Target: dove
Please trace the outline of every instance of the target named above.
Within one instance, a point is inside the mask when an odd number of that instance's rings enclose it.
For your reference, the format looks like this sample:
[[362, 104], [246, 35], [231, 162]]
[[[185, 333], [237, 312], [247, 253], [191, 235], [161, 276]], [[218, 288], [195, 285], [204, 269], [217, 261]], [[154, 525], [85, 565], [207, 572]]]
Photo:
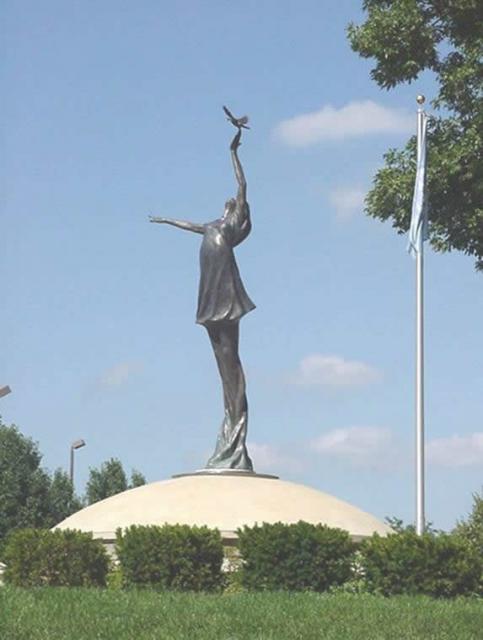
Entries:
[[239, 128], [250, 129], [247, 125], [248, 121], [248, 116], [244, 116], [240, 118], [235, 118], [226, 106], [223, 106], [223, 109], [227, 117], [227, 120], [231, 122], [235, 127]]

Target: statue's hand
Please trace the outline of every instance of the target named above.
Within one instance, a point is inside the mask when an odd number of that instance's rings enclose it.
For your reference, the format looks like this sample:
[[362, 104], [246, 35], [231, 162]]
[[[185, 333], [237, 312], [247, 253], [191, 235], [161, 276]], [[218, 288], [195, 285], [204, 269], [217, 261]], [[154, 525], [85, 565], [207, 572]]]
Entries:
[[167, 221], [164, 218], [156, 217], [150, 215], [149, 217], [148, 215], [149, 221], [149, 222], [156, 223], [163, 223]]
[[236, 151], [241, 144], [240, 140], [241, 138], [241, 129], [239, 128], [237, 133], [233, 139], [230, 146], [231, 151]]

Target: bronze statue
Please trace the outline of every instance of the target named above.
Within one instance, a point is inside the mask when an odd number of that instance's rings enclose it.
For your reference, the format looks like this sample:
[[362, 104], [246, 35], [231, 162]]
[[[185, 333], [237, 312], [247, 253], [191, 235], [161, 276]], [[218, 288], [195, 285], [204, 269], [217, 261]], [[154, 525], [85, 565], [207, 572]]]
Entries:
[[233, 469], [252, 471], [253, 466], [246, 447], [248, 412], [244, 374], [239, 356], [239, 321], [247, 313], [256, 308], [243, 286], [235, 258], [233, 248], [245, 240], [251, 231], [250, 209], [246, 198], [247, 186], [241, 163], [238, 157], [242, 128], [247, 129], [247, 116], [237, 119], [223, 106], [228, 119], [238, 130], [230, 145], [231, 156], [238, 185], [237, 197], [226, 202], [223, 216], [211, 222], [201, 224], [149, 216], [150, 222], [163, 223], [203, 235], [200, 253], [200, 280], [196, 321], [207, 329], [222, 381], [224, 400], [224, 418], [217, 440], [215, 451], [206, 465], [206, 469]]

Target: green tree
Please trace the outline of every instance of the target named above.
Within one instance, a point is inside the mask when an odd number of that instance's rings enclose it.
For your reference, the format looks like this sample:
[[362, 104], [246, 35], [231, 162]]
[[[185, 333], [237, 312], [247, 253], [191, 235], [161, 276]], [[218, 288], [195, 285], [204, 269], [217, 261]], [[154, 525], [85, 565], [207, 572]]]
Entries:
[[49, 526], [53, 526], [82, 508], [82, 502], [75, 494], [73, 485], [67, 473], [61, 469], [57, 469], [52, 476], [48, 492]]
[[127, 478], [121, 462], [117, 458], [112, 458], [103, 463], [99, 469], [91, 468], [89, 473], [89, 477], [86, 488], [86, 498], [89, 505], [126, 490], [128, 487]]
[[[429, 241], [436, 251], [459, 250], [475, 258], [477, 270], [483, 270], [483, 48], [483, 5], [480, 0], [364, 0], [363, 5], [367, 19], [362, 25], [348, 25], [348, 37], [353, 50], [363, 57], [374, 59], [376, 64], [370, 75], [381, 88], [390, 89], [401, 83], [414, 81], [424, 69], [434, 72], [439, 88], [438, 95], [431, 105], [442, 114], [431, 118], [428, 127], [428, 167]], [[415, 171], [415, 156], [416, 140], [413, 136], [402, 150], [390, 149], [385, 156], [385, 166], [376, 173], [372, 189], [366, 197], [366, 212], [372, 217], [391, 221], [398, 233], [405, 233], [409, 227]]]
[[[397, 517], [385, 517], [385, 521], [388, 526], [396, 533], [401, 533], [408, 532], [413, 533], [417, 530], [414, 524], [407, 524], [401, 519]], [[432, 522], [426, 522], [424, 526], [424, 532], [428, 534], [436, 535], [444, 532], [440, 530], [435, 529]]]
[[473, 545], [477, 548], [483, 558], [483, 490], [478, 493], [473, 494], [473, 503], [472, 510], [466, 520], [459, 521], [456, 526], [454, 532], [459, 535], [465, 538]]
[[41, 455], [36, 444], [29, 438], [23, 436], [15, 425], [7, 426], [0, 421], [0, 544], [10, 530], [18, 528], [43, 526], [48, 512], [48, 495], [50, 483], [48, 474], [40, 467]]
[[11, 530], [30, 527], [51, 527], [80, 508], [81, 504], [74, 494], [73, 488], [68, 477], [58, 469], [52, 477], [41, 466], [42, 456], [36, 443], [31, 439], [23, 435], [15, 425], [6, 426], [0, 419], [0, 547], [5, 537]]
[[129, 487], [129, 488], [133, 488], [141, 486], [147, 483], [144, 475], [140, 472], [134, 469], [133, 469], [131, 473], [131, 481]]
[[[473, 502], [472, 511], [466, 519], [458, 522], [454, 530], [455, 535], [464, 539], [476, 551], [480, 558], [483, 558], [483, 490], [478, 493], [473, 494]], [[480, 578], [480, 595], [483, 595], [483, 569]]]
[[94, 503], [131, 488], [140, 486], [146, 483], [145, 477], [138, 471], [133, 470], [131, 474], [131, 481], [128, 485], [127, 475], [120, 460], [116, 458], [112, 458], [103, 463], [99, 469], [91, 468], [86, 489], [86, 497], [88, 504]]

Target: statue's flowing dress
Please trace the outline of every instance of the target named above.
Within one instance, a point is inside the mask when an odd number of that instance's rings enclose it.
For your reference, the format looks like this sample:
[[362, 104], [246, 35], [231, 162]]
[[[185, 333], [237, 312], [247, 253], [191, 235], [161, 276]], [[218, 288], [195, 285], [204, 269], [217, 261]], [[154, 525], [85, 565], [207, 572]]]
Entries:
[[196, 322], [206, 327], [214, 350], [223, 385], [225, 414], [218, 437], [215, 452], [207, 464], [207, 468], [224, 468], [252, 470], [253, 466], [246, 448], [246, 438], [248, 414], [244, 374], [238, 354], [238, 328], [240, 318], [255, 308], [243, 285], [236, 262], [233, 249], [247, 237], [251, 229], [250, 215], [248, 203], [238, 203], [225, 217], [204, 225], [203, 239], [200, 251], [200, 280]]

